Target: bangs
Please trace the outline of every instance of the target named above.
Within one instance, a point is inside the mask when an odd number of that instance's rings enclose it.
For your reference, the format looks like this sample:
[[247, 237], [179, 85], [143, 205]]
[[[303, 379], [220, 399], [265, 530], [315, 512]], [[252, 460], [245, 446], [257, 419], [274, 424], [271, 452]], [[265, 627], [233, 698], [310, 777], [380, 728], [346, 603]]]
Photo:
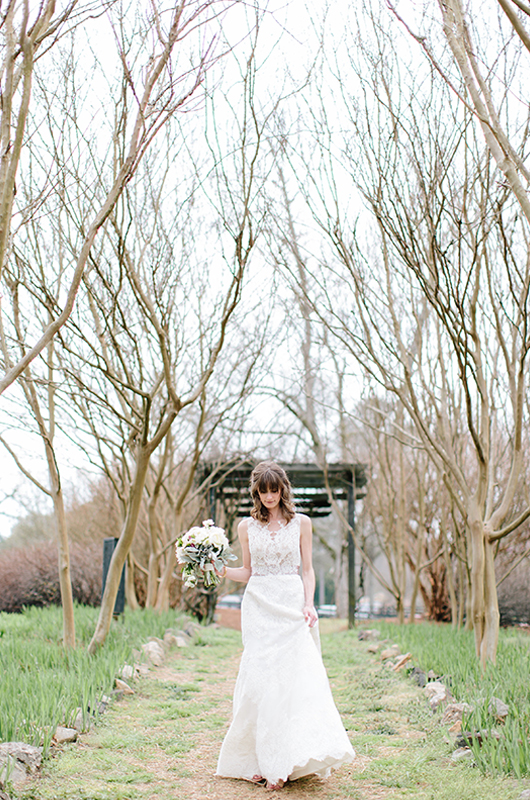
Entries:
[[269, 492], [277, 492], [282, 490], [282, 484], [278, 475], [272, 470], [267, 470], [259, 476], [256, 485], [257, 491], [262, 494]]

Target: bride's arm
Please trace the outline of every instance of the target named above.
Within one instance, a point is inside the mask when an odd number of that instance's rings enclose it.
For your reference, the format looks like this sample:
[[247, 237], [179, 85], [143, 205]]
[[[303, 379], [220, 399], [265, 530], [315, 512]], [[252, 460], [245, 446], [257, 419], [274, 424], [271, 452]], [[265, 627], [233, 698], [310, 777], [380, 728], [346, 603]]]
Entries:
[[315, 575], [312, 563], [312, 527], [310, 519], [306, 515], [301, 515], [300, 538], [301, 563], [302, 567], [302, 578], [304, 589], [304, 596], [305, 600], [303, 610], [304, 616], [310, 627], [314, 626], [318, 619], [318, 615], [314, 606], [315, 580]]
[[240, 541], [242, 553], [243, 566], [235, 568], [227, 567], [220, 573], [221, 577], [225, 577], [231, 580], [241, 582], [247, 582], [251, 575], [251, 560], [248, 541], [247, 521], [244, 520], [239, 523], [238, 530], [238, 536]]

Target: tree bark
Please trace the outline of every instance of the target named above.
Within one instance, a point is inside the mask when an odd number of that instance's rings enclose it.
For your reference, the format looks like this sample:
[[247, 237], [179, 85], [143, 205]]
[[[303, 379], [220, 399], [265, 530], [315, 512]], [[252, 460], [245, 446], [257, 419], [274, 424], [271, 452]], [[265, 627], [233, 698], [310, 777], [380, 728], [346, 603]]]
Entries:
[[127, 604], [131, 610], [136, 610], [140, 607], [137, 599], [134, 578], [134, 562], [131, 550], [127, 555], [127, 559], [125, 579], [125, 595]]
[[88, 647], [88, 652], [93, 655], [99, 647], [102, 646], [110, 629], [115, 601], [118, 590], [124, 563], [128, 555], [135, 535], [138, 518], [152, 450], [149, 446], [140, 444], [137, 453], [134, 478], [131, 487], [127, 513], [123, 528], [110, 563], [98, 621], [93, 637]]

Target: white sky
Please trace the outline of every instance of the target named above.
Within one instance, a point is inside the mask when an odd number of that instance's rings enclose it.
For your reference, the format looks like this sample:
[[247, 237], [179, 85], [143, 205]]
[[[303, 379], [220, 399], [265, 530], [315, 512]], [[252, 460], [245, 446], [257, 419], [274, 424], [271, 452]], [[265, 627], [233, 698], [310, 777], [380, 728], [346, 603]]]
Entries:
[[[272, 101], [278, 93], [300, 83], [317, 53], [324, 4], [312, 4], [302, 0], [270, 0], [263, 21], [260, 39], [259, 54], [263, 67], [258, 73], [258, 92]], [[0, 446], [0, 473], [2, 477], [0, 504], [0, 535], [7, 535], [11, 520], [24, 512], [24, 503], [30, 503], [37, 497], [39, 507], [45, 507], [42, 495], [28, 487], [26, 479], [22, 477], [8, 454]], [[35, 470], [39, 479], [46, 483], [46, 473], [41, 442], [29, 434], [24, 424], [16, 428], [8, 419], [2, 424], [0, 415], [0, 430], [10, 429], [9, 440], [17, 446], [21, 459]], [[116, 60], [112, 37], [106, 19], [92, 22], [93, 31], [88, 38], [88, 43], [80, 55], [80, 62], [89, 65], [92, 57], [91, 48], [106, 65], [109, 78], [115, 67]], [[345, 1], [329, 2], [325, 12], [330, 39], [336, 42], [338, 47], [346, 48], [354, 46], [354, 36]], [[79, 484], [78, 474], [96, 474], [95, 468], [66, 441], [58, 450], [61, 454], [61, 469], [66, 485]], [[230, 26], [226, 25], [223, 32], [230, 43], [236, 43], [243, 37], [245, 29], [244, 15], [251, 13], [245, 4], [241, 4], [236, 13], [229, 15]], [[422, 0], [400, 0], [396, 4], [398, 10], [417, 31], [423, 26], [422, 11], [424, 4]], [[95, 82], [92, 115], [88, 128], [104, 118], [106, 110], [102, 100], [105, 94], [104, 82]], [[253, 268], [248, 287], [251, 292], [263, 289], [263, 267], [258, 262]], [[9, 410], [18, 390], [13, 386], [5, 395], [2, 401], [3, 411]], [[237, 70], [233, 62], [227, 61], [225, 65], [225, 79], [236, 81]], [[497, 6], [488, 0], [480, 6], [482, 15], [497, 13]], [[403, 55], [409, 63], [420, 57], [415, 44]], [[386, 24], [396, 24], [388, 13]], [[355, 391], [355, 377], [352, 377], [351, 392]], [[434, 14], [436, 4], [431, 2]], [[352, 8], [358, 7], [352, 1]]]

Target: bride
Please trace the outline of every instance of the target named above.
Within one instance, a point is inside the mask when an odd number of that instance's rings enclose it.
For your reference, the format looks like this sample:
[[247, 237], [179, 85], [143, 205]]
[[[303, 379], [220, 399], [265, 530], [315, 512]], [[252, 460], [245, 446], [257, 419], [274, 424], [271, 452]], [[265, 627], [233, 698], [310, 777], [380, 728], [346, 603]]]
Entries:
[[253, 503], [252, 516], [239, 524], [238, 531], [242, 552], [243, 566], [238, 568], [225, 567], [221, 575], [235, 581], [248, 582], [242, 602], [242, 633], [244, 649], [234, 693], [233, 720], [222, 745], [217, 770], [218, 776], [244, 779], [263, 784], [269, 789], [279, 789], [287, 782], [313, 773], [325, 778], [333, 768], [353, 759], [354, 753], [335, 706], [321, 657], [316, 611], [313, 604], [315, 578], [312, 563], [312, 531], [310, 519], [304, 515], [295, 513], [290, 482], [284, 470], [273, 462], [261, 462], [252, 472], [250, 482]]

